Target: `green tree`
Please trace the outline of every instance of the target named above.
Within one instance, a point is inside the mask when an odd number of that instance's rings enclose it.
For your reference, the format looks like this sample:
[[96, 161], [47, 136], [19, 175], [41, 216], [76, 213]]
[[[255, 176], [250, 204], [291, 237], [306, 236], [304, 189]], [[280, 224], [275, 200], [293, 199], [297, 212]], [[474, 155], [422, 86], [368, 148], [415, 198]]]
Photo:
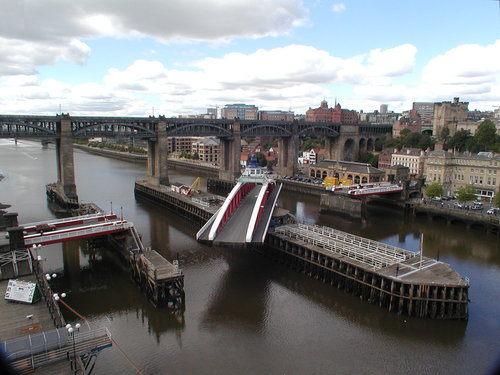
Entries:
[[262, 142], [262, 147], [266, 150], [267, 150], [272, 147], [278, 145], [278, 141], [277, 138], [269, 137]]
[[310, 137], [300, 141], [299, 150], [302, 151], [306, 151], [310, 150], [314, 148], [324, 148], [325, 142], [325, 138], [323, 137]]
[[378, 167], [378, 154], [368, 153], [370, 152], [366, 152], [364, 153], [360, 153], [358, 162], [359, 161], [361, 163], [366, 163], [370, 164], [375, 167]]
[[463, 203], [468, 201], [472, 201], [476, 200], [476, 191], [472, 186], [468, 185], [458, 189], [456, 195], [458, 201]]
[[450, 129], [446, 126], [442, 128], [438, 135], [439, 140], [445, 141], [445, 142], [449, 139], [450, 135]]
[[500, 193], [496, 193], [493, 199], [493, 205], [496, 207], [500, 207]]
[[265, 167], [267, 165], [267, 161], [264, 154], [261, 152], [260, 152], [256, 154], [257, 161], [261, 167]]
[[435, 182], [425, 188], [425, 195], [428, 197], [434, 197], [441, 196], [444, 194], [444, 190], [442, 185], [440, 183], [436, 182]]
[[470, 132], [470, 130], [460, 129], [448, 140], [445, 146], [445, 149], [452, 149], [456, 150], [460, 152], [464, 152], [467, 148], [467, 145], [470, 144], [470, 140], [468, 143], [468, 140], [472, 138], [472, 136]]
[[490, 120], [484, 120], [478, 127], [475, 133], [474, 137], [477, 144], [482, 145], [484, 150], [488, 150], [497, 142], [496, 128], [495, 124]]
[[387, 142], [388, 140], [386, 136], [385, 135], [380, 138], [375, 139], [374, 146], [375, 151], [379, 152], [383, 150], [384, 146]]

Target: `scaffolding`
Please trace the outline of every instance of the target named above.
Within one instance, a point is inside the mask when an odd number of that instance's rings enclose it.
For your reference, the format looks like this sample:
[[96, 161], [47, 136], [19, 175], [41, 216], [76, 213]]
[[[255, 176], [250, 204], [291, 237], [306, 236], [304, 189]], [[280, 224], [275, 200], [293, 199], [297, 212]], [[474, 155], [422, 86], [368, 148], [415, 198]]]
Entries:
[[316, 225], [298, 224], [293, 225], [287, 225], [276, 228], [276, 232], [292, 238], [298, 239], [326, 250], [344, 256], [361, 263], [369, 267], [374, 270], [377, 270], [415, 257], [419, 254], [399, 248], [330, 228]]

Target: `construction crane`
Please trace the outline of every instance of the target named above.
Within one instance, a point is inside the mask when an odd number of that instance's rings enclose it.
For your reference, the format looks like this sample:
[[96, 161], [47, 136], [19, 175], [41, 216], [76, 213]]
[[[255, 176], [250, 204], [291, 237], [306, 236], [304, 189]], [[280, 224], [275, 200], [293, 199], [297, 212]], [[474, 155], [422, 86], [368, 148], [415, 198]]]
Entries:
[[202, 193], [201, 192], [201, 181], [200, 177], [197, 177], [194, 181], [189, 187], [187, 191], [187, 195], [198, 194]]

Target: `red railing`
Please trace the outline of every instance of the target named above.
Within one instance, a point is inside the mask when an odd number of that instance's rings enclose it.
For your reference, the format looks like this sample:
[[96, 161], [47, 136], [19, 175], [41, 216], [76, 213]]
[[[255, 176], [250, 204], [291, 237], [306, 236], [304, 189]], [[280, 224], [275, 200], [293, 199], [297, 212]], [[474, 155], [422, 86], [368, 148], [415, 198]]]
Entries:
[[270, 183], [267, 188], [259, 208], [258, 214], [256, 220], [256, 224], [254, 228], [254, 233], [260, 220], [268, 199], [271, 193], [274, 189], [277, 186], [273, 183]]
[[220, 232], [226, 223], [232, 215], [239, 205], [240, 203], [251, 190], [255, 187], [256, 183], [244, 183], [241, 187], [231, 201], [228, 207], [224, 213], [223, 217], [218, 227], [217, 232]]

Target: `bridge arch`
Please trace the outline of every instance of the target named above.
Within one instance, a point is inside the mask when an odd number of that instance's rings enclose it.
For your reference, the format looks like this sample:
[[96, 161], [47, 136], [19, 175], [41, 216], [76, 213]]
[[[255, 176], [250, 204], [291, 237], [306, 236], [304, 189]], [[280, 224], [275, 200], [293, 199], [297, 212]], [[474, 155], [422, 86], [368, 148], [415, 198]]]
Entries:
[[205, 123], [192, 123], [188, 124], [178, 125], [174, 127], [169, 127], [167, 124], [167, 136], [207, 136], [228, 137], [232, 137], [232, 131], [224, 127], [215, 124]]
[[256, 125], [245, 127], [241, 132], [241, 136], [275, 136], [288, 137], [292, 135], [292, 134], [289, 130], [274, 124], [263, 124], [261, 125]]
[[339, 132], [332, 128], [324, 125], [316, 124], [312, 124], [312, 125], [302, 128], [299, 132], [299, 136], [303, 137], [306, 136], [317, 136], [315, 137], [321, 136], [334, 138], [340, 136]]
[[72, 132], [74, 137], [83, 137], [104, 136], [111, 137], [109, 136], [124, 135], [130, 137], [134, 137], [155, 138], [156, 134], [154, 126], [147, 126], [143, 124], [130, 122], [115, 122], [111, 123], [91, 122], [82, 122], [76, 121], [72, 123]]

